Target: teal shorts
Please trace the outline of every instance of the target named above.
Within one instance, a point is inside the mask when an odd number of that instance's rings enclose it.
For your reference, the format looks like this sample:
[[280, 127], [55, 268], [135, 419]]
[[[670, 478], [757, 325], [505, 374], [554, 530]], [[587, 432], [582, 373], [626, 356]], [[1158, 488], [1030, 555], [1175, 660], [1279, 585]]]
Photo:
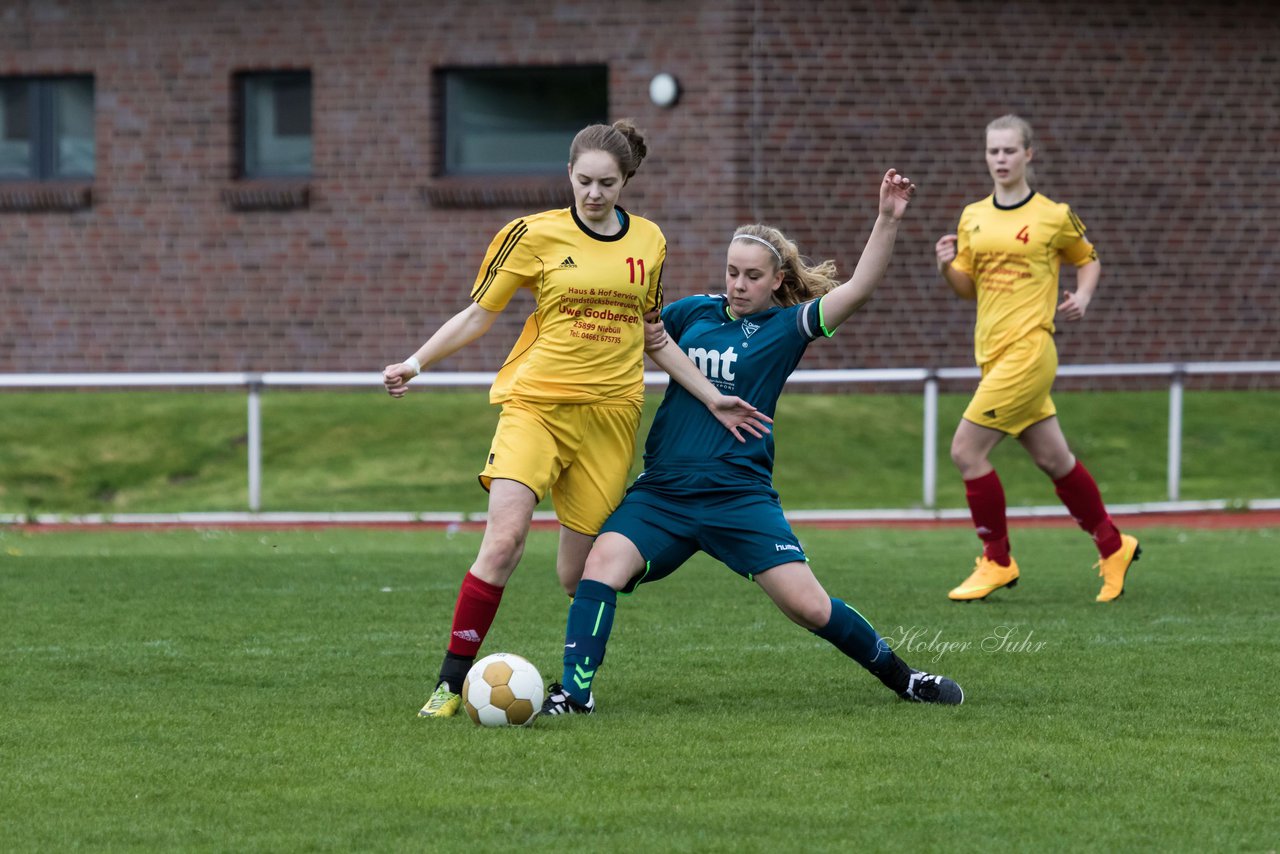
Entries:
[[774, 566], [797, 561], [808, 562], [802, 547], [786, 520], [776, 492], [771, 489], [704, 491], [682, 495], [646, 488], [638, 481], [601, 528], [601, 533], [610, 532], [621, 534], [634, 544], [646, 562], [645, 572], [626, 587], [628, 593], [639, 584], [655, 581], [670, 575], [700, 549], [747, 579]]

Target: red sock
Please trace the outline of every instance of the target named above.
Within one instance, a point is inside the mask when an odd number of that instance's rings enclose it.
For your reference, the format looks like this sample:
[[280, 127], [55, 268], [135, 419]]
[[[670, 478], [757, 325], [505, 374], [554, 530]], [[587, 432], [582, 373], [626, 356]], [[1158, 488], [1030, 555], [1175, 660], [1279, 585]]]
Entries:
[[1095, 481], [1081, 462], [1077, 461], [1075, 467], [1065, 476], [1054, 481], [1055, 491], [1081, 529], [1090, 534], [1101, 556], [1106, 558], [1121, 547], [1120, 534], [1108, 514]]
[[984, 543], [983, 556], [1003, 566], [1010, 565], [1009, 543], [1007, 533], [1006, 502], [1002, 484], [994, 469], [986, 475], [964, 482], [966, 498], [970, 508], [971, 516], [979, 537]]
[[474, 658], [490, 628], [497, 612], [504, 588], [487, 583], [468, 572], [462, 584], [455, 608], [448, 651], [456, 655]]

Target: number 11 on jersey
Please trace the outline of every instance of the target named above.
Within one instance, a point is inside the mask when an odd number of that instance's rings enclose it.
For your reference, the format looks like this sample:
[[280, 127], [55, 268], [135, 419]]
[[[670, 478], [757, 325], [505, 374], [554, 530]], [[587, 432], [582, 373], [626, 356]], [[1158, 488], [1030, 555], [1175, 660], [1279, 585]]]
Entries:
[[637, 281], [636, 274], [638, 265], [639, 273], [639, 282], [645, 282], [645, 264], [644, 259], [636, 259], [630, 257], [626, 259], [630, 269], [630, 283], [634, 285]]

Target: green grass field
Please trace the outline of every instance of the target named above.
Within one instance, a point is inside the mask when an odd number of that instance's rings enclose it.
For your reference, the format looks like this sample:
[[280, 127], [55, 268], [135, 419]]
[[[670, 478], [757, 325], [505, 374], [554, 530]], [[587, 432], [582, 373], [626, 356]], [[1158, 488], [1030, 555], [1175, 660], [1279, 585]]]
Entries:
[[[230, 511], [247, 509], [246, 398], [242, 392], [13, 392], [0, 394], [0, 514], [53, 514]], [[395, 402], [379, 390], [336, 392], [271, 390], [263, 395], [263, 509], [270, 511], [483, 511], [486, 498], [475, 482], [497, 421], [483, 391], [421, 391]], [[777, 486], [788, 509], [897, 508], [921, 505], [922, 402], [919, 395], [791, 393], [782, 398], [777, 417]], [[1280, 497], [1280, 449], [1273, 426], [1280, 421], [1280, 392], [1192, 392], [1186, 395], [1182, 498], [1239, 500]], [[1115, 393], [1055, 394], [1066, 434], [1112, 504], [1166, 500], [1167, 393]], [[1017, 444], [1007, 440], [994, 454], [1011, 506], [1056, 504], [1052, 488]], [[948, 457], [950, 437], [968, 396], [943, 395], [939, 407], [938, 504], [943, 507], [964, 507], [963, 488]], [[651, 394], [647, 414], [651, 416], [659, 397]]]
[[[1023, 582], [986, 603], [953, 605], [944, 592], [968, 572], [976, 541], [967, 529], [799, 531], [828, 590], [856, 605], [913, 665], [951, 675], [967, 689], [966, 705], [945, 709], [902, 703], [828, 645], [785, 621], [754, 587], [704, 557], [621, 602], [594, 717], [544, 720], [525, 730], [485, 730], [462, 718], [432, 722], [415, 718], [438, 661], [459, 581], [478, 545], [478, 534], [355, 530], [270, 532], [195, 531], [34, 533], [0, 528], [0, 697], [0, 849], [16, 851], [502, 851], [537, 850], [695, 851], [870, 850], [1274, 851], [1280, 841], [1274, 675], [1280, 656], [1278, 530], [1140, 530], [1144, 548], [1122, 601], [1099, 607], [1091, 544], [1077, 531], [1014, 525]], [[535, 532], [485, 650], [523, 653], [556, 680], [566, 604], [551, 572], [555, 535]]]

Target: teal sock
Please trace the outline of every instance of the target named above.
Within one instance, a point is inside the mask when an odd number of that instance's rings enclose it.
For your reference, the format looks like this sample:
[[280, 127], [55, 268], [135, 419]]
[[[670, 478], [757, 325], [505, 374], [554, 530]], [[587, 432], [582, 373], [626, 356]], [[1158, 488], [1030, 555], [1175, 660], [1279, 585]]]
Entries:
[[831, 616], [826, 626], [812, 632], [831, 643], [849, 657], [877, 676], [889, 665], [894, 657], [892, 651], [863, 616], [842, 600], [831, 598]]
[[580, 703], [586, 704], [590, 698], [592, 681], [604, 658], [608, 640], [612, 627], [617, 598], [617, 592], [607, 585], [596, 581], [583, 580], [578, 585], [568, 616], [563, 664], [563, 685], [567, 692]]

